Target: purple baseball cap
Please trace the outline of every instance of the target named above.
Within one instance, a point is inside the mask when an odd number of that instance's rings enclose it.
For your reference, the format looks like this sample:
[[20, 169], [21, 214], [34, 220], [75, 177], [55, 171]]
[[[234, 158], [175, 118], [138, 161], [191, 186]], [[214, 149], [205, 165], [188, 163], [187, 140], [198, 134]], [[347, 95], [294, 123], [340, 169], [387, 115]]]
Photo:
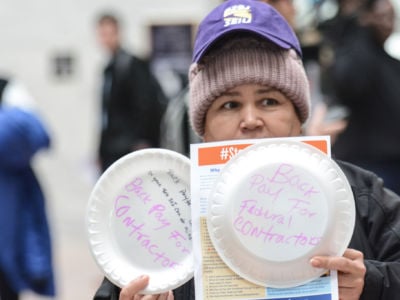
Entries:
[[198, 62], [210, 47], [223, 36], [229, 33], [237, 31], [245, 31], [254, 33], [265, 38], [280, 47], [286, 49], [293, 48], [301, 58], [302, 54], [300, 44], [293, 30], [280, 13], [271, 6], [263, 2], [252, 0], [228, 0], [223, 3], [210, 12], [200, 24], [198, 30], [194, 46], [193, 58], [193, 62]]

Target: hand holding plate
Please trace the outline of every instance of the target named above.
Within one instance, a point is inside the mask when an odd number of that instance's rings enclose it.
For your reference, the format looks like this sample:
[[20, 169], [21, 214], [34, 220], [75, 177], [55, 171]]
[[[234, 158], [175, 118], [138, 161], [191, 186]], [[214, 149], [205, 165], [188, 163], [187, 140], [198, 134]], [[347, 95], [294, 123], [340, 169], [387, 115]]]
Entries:
[[347, 249], [341, 257], [318, 256], [311, 259], [311, 263], [313, 267], [333, 270], [337, 270], [338, 272], [339, 298], [348, 300], [355, 299], [359, 299], [364, 286], [364, 280], [366, 272], [366, 268], [365, 266], [362, 252], [352, 249]]

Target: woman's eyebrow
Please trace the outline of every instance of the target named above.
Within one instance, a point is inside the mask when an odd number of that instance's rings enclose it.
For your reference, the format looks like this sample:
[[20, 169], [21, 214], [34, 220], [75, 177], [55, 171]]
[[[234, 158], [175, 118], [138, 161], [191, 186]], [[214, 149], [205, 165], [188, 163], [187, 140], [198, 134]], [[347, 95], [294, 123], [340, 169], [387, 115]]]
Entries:
[[256, 94], [262, 94], [275, 91], [277, 90], [274, 88], [268, 87], [264, 87], [259, 89], [256, 91]]

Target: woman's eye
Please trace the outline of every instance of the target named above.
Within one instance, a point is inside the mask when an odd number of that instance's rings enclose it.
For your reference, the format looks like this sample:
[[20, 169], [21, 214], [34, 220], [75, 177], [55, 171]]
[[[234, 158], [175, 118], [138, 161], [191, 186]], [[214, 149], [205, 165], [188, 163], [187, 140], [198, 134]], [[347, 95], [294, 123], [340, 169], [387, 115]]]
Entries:
[[238, 103], [233, 101], [229, 101], [229, 102], [224, 103], [222, 107], [225, 109], [234, 109], [234, 108], [238, 107]]
[[263, 106], [273, 106], [279, 104], [279, 103], [276, 99], [270, 98], [266, 98], [268, 99], [263, 99], [261, 102]]

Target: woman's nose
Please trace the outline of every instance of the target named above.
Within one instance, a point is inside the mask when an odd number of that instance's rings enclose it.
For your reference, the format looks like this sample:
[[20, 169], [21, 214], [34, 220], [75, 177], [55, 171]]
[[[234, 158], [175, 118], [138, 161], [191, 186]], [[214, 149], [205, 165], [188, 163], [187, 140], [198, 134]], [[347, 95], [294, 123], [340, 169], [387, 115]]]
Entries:
[[252, 130], [253, 130], [262, 126], [262, 120], [259, 115], [256, 108], [252, 107], [245, 107], [244, 109], [243, 107], [241, 118], [242, 118], [240, 127], [243, 129]]

